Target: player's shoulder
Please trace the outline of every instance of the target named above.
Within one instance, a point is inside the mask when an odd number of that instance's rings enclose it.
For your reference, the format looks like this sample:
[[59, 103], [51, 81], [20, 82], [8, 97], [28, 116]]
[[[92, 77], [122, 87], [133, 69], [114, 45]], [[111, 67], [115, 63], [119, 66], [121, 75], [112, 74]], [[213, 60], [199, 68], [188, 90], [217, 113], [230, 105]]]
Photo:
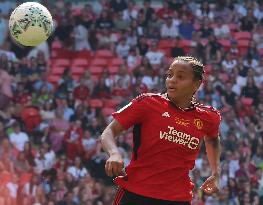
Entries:
[[222, 120], [221, 119], [221, 115], [220, 113], [215, 107], [207, 105], [199, 104], [196, 106], [196, 110], [200, 113], [204, 114], [214, 119]]
[[143, 93], [134, 98], [135, 101], [140, 101], [145, 100], [149, 101], [147, 100], [160, 99], [165, 99], [163, 95], [160, 93]]

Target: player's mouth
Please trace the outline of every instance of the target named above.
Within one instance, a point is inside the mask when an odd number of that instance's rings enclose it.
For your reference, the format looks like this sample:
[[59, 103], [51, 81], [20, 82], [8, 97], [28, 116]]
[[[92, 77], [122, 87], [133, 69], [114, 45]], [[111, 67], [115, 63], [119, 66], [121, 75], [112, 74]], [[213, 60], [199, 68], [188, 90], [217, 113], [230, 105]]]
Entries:
[[177, 91], [176, 90], [176, 88], [170, 87], [169, 86], [167, 90], [171, 92]]

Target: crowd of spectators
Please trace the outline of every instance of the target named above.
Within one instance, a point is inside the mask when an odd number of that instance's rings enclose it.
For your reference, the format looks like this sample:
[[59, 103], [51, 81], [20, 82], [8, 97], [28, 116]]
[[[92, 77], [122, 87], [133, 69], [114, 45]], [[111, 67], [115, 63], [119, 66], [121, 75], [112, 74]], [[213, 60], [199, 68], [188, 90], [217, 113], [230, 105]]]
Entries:
[[[263, 52], [263, 1], [243, 0], [245, 1], [225, 0], [212, 2], [187, 0], [164, 0], [156, 3], [146, 0], [142, 3], [122, 0], [99, 0], [92, 3], [74, 5], [70, 1], [66, 2], [62, 0], [41, 2], [52, 12], [55, 27], [54, 32], [48, 41], [35, 48], [25, 48], [11, 40], [8, 34], [8, 19], [10, 11], [17, 5], [7, 0], [0, 0], [0, 183], [0, 205], [110, 205], [113, 199], [115, 190], [112, 180], [104, 174], [104, 164], [107, 156], [102, 150], [99, 141], [99, 136], [111, 119], [109, 113], [121, 107], [142, 92], [162, 92], [164, 88], [165, 73], [172, 58], [181, 55], [191, 55], [201, 60], [206, 66], [206, 79], [195, 97], [202, 103], [212, 105], [221, 111], [222, 119], [220, 130], [222, 146], [220, 192], [211, 196], [204, 195], [199, 187], [210, 174], [210, 169], [203, 146], [195, 166], [190, 175], [195, 184], [193, 205], [263, 205]], [[60, 66], [61, 73], [54, 74], [53, 70], [59, 58], [63, 58], [63, 54], [85, 52], [88, 60], [92, 61], [99, 51], [107, 51], [122, 60], [114, 74], [107, 64], [100, 67], [85, 65], [79, 76], [71, 65]], [[132, 150], [132, 135], [130, 130], [118, 138], [118, 145], [126, 165], [128, 165]], [[112, 101], [111, 109], [103, 106]]]

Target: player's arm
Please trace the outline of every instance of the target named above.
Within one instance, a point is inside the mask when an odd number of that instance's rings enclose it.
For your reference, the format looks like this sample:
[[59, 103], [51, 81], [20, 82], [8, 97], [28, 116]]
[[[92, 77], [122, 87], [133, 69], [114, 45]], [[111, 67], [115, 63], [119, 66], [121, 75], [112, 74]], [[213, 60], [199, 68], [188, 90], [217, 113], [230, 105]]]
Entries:
[[212, 175], [219, 175], [220, 173], [220, 157], [221, 151], [220, 138], [219, 136], [217, 137], [205, 137], [205, 143], [207, 155], [212, 172]]
[[212, 175], [207, 179], [201, 187], [206, 193], [211, 194], [216, 192], [219, 190], [219, 186], [220, 168], [220, 156], [221, 152], [220, 137], [218, 136], [216, 137], [206, 137], [204, 138], [206, 149], [208, 160], [212, 171]]
[[109, 155], [109, 159], [106, 161], [105, 168], [106, 174], [109, 176], [118, 176], [121, 172], [123, 168], [124, 164], [121, 155], [118, 150], [118, 148], [116, 144], [116, 137], [120, 135], [125, 129], [123, 127], [118, 121], [114, 119], [106, 128], [103, 132], [100, 139], [101, 139], [101, 143], [104, 150]]

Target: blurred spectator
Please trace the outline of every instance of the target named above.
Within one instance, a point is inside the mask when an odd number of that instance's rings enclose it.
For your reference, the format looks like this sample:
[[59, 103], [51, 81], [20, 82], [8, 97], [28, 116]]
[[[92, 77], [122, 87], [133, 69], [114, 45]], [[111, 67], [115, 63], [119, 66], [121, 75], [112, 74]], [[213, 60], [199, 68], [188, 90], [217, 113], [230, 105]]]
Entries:
[[110, 4], [114, 12], [119, 13], [117, 12], [121, 12], [126, 9], [127, 9], [127, 2], [124, 0], [111, 0]]
[[76, 23], [76, 24], [74, 28], [74, 37], [75, 43], [74, 48], [76, 51], [85, 50], [90, 50], [90, 46], [88, 40], [88, 31], [81, 23], [79, 19]]
[[195, 14], [199, 21], [201, 21], [201, 22], [208, 18], [211, 22], [214, 18], [214, 14], [210, 7], [210, 5], [208, 1], [202, 1], [201, 5], [199, 9], [197, 9]]
[[174, 57], [180, 56], [184, 56], [185, 54], [184, 50], [181, 48], [180, 43], [180, 37], [177, 37], [174, 42], [174, 46], [175, 47], [171, 48], [171, 56]]
[[96, 27], [100, 29], [110, 29], [114, 27], [112, 26], [114, 26], [109, 12], [105, 10], [104, 9], [101, 13], [100, 17], [96, 20]]
[[178, 36], [178, 28], [176, 27], [172, 24], [172, 17], [167, 17], [165, 18], [165, 22], [166, 23], [162, 24], [161, 29], [161, 37], [164, 38], [176, 38], [174, 37]]
[[159, 51], [158, 51], [157, 47], [157, 43], [155, 42], [153, 42], [150, 47], [150, 49], [146, 54], [145, 56], [147, 57], [149, 61], [152, 66], [157, 66], [162, 64], [164, 56], [163, 52]]
[[137, 19], [138, 12], [136, 8], [135, 9], [135, 5], [134, 1], [130, 0], [132, 1], [128, 1], [128, 5], [127, 7], [123, 12], [123, 20], [126, 20], [130, 22], [134, 19]]
[[189, 40], [192, 38], [192, 34], [194, 31], [195, 30], [193, 24], [191, 23], [186, 15], [183, 15], [182, 17], [182, 21], [178, 28], [179, 28], [179, 33], [182, 38]]
[[129, 53], [130, 47], [127, 43], [126, 38], [124, 38], [120, 39], [120, 40], [116, 47], [116, 52], [119, 57], [125, 58], [127, 57]]
[[252, 10], [248, 10], [247, 15], [240, 19], [240, 29], [243, 31], [249, 31], [251, 32], [254, 28], [255, 22], [256, 24], [257, 20], [253, 15], [253, 11]]
[[16, 122], [13, 124], [13, 128], [14, 132], [9, 135], [9, 137], [10, 141], [17, 150], [22, 151], [24, 150], [24, 146], [27, 141], [29, 141], [28, 135], [24, 132], [21, 131], [21, 128], [18, 122]]
[[218, 38], [229, 38], [230, 36], [230, 30], [227, 24], [223, 22], [223, 19], [219, 18], [217, 20], [217, 26], [214, 31], [215, 36]]

